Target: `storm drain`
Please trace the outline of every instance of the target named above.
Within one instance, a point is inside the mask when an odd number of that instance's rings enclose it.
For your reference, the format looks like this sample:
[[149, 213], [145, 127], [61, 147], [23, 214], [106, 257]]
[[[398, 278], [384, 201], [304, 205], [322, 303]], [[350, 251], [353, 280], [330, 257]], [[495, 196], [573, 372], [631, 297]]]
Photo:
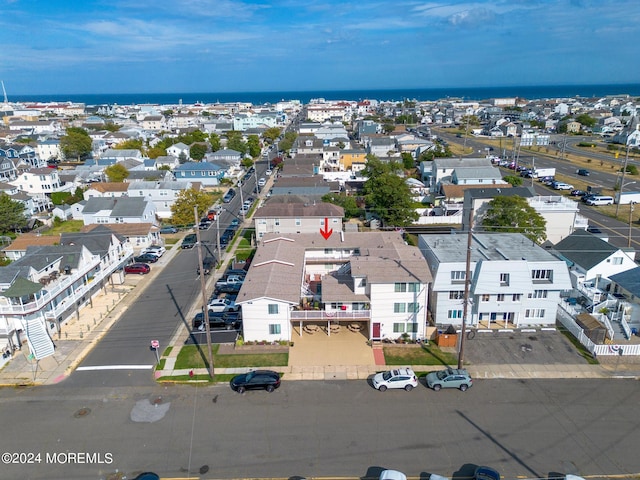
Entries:
[[80, 409], [74, 413], [74, 417], [77, 418], [81, 418], [85, 417], [91, 413], [91, 409], [85, 407]]

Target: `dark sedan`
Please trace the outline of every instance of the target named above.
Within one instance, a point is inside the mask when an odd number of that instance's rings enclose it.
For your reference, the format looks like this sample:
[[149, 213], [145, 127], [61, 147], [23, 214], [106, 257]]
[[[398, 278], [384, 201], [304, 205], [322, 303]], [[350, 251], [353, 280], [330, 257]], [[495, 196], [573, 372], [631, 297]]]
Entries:
[[134, 257], [134, 261], [140, 263], [154, 263], [158, 261], [158, 257], [157, 256], [152, 254], [146, 253], [147, 254], [142, 254], [138, 256]]
[[281, 381], [280, 376], [277, 372], [266, 370], [257, 370], [233, 377], [230, 383], [230, 388], [238, 393], [243, 393], [247, 390], [256, 389], [263, 389], [270, 393], [280, 386]]

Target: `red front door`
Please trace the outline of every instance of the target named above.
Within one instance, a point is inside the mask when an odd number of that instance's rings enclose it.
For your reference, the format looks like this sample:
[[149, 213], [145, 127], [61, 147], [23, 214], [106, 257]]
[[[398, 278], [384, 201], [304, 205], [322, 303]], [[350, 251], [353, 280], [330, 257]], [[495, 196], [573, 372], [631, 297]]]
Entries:
[[378, 339], [380, 338], [381, 324], [379, 323], [373, 323], [373, 333], [372, 338], [374, 339]]

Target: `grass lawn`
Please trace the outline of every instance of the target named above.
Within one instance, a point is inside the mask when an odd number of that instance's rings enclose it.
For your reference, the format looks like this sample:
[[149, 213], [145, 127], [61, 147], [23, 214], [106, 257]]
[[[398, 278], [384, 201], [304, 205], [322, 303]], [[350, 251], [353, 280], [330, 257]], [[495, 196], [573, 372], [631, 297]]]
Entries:
[[557, 325], [558, 330], [570, 341], [577, 351], [577, 353], [581, 356], [590, 364], [594, 365], [599, 364], [598, 360], [592, 356], [590, 352], [564, 327], [558, 324]]
[[[217, 355], [218, 345], [213, 345], [214, 363], [214, 368], [262, 367], [273, 366], [286, 366], [288, 363], [288, 353], [247, 354]], [[175, 369], [207, 368], [208, 352], [205, 344], [200, 348], [194, 345], [187, 345], [182, 347], [176, 361]]]
[[443, 351], [435, 344], [426, 345], [417, 348], [395, 347], [391, 346], [383, 348], [385, 359], [387, 365], [423, 365], [446, 366], [457, 365], [457, 356], [453, 354]]
[[43, 235], [58, 235], [62, 233], [66, 233], [79, 232], [84, 225], [83, 220], [67, 220], [52, 228], [48, 230], [42, 232]]

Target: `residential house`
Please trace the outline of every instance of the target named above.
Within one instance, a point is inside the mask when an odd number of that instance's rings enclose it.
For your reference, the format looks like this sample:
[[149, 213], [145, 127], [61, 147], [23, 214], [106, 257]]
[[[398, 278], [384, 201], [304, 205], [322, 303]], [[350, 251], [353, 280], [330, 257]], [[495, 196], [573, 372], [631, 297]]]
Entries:
[[207, 155], [206, 160], [213, 163], [224, 164], [232, 166], [239, 166], [242, 159], [242, 154], [236, 150], [224, 148], [225, 149], [218, 150]]
[[[332, 234], [339, 235], [342, 230], [342, 220], [344, 216], [344, 209], [336, 205], [322, 202], [314, 203], [308, 203], [284, 201], [278, 201], [274, 198], [256, 210], [253, 216], [256, 233], [256, 237], [260, 240], [266, 233], [279, 233], [283, 234], [296, 233], [304, 233], [333, 232]], [[282, 200], [288, 200], [290, 196], [282, 196]]]
[[399, 232], [334, 233], [326, 239], [318, 233], [303, 234], [267, 234], [262, 238], [236, 301], [242, 307], [244, 340], [290, 341], [303, 334], [308, 325], [325, 325], [330, 335], [338, 329], [353, 325], [360, 326], [368, 339], [398, 338], [405, 334], [412, 339], [425, 338], [428, 284], [432, 281], [425, 260], [417, 248], [407, 245]]
[[[135, 160], [137, 165], [141, 164], [143, 160], [143, 156], [140, 150], [134, 149], [107, 149], [101, 154], [100, 158], [103, 160], [115, 160], [115, 163], [121, 163], [126, 160]], [[129, 170], [131, 167], [131, 163], [130, 165], [125, 165]]]
[[88, 200], [91, 198], [114, 198], [127, 196], [130, 185], [129, 183], [121, 182], [96, 182], [90, 184], [87, 189], [83, 193], [83, 199]]
[[639, 335], [640, 329], [640, 267], [638, 267], [616, 274], [611, 275], [609, 279], [611, 283], [610, 293], [616, 298], [617, 308], [615, 309], [620, 315], [621, 319], [627, 323], [631, 334]]
[[365, 141], [366, 152], [379, 158], [383, 158], [389, 156], [391, 151], [392, 154], [397, 152], [397, 148], [395, 140], [389, 136], [376, 135], [378, 136], [369, 135]]
[[186, 160], [191, 160], [190, 153], [190, 147], [182, 142], [177, 143], [172, 145], [166, 149], [167, 155], [171, 155], [180, 159], [183, 158]]
[[128, 195], [131, 198], [145, 198], [153, 203], [156, 210], [156, 214], [159, 218], [166, 219], [170, 218], [172, 214], [171, 209], [181, 192], [195, 187], [193, 183], [188, 181], [166, 181], [162, 182], [148, 181], [140, 181], [129, 184]]
[[57, 139], [46, 139], [48, 140], [38, 141], [36, 147], [37, 156], [44, 160], [55, 159], [59, 159], [63, 157], [63, 155], [60, 146], [60, 141]]
[[159, 132], [167, 129], [167, 125], [166, 120], [163, 115], [146, 115], [140, 123], [142, 128], [150, 131]]
[[226, 170], [217, 164], [208, 162], [187, 162], [175, 168], [173, 173], [176, 180], [180, 181], [199, 182], [205, 187], [211, 187], [220, 185], [220, 180], [226, 175]]
[[19, 235], [7, 246], [1, 249], [6, 257], [13, 262], [25, 256], [28, 248], [38, 246], [52, 246], [60, 243], [60, 236], [56, 235], [43, 235], [35, 233], [24, 233]]
[[[439, 327], [453, 326], [461, 327], [464, 315], [465, 285], [468, 278], [468, 309], [465, 321], [467, 326], [483, 328], [502, 327], [506, 328], [554, 326], [560, 295], [572, 287], [566, 263], [532, 242], [521, 234], [509, 233], [477, 233], [472, 235], [470, 245], [468, 235], [419, 235], [419, 247], [425, 257], [433, 279], [429, 294], [429, 306], [434, 323]], [[467, 270], [466, 257], [470, 254], [469, 268]]]
[[84, 225], [97, 224], [149, 223], [156, 224], [156, 208], [153, 202], [143, 198], [118, 197], [120, 198], [91, 198], [87, 200], [82, 211], [82, 217]]
[[59, 239], [60, 245], [29, 246], [24, 254], [9, 265], [0, 268], [0, 348], [11, 349], [27, 344], [33, 359], [39, 360], [53, 354], [54, 346], [51, 337], [60, 330], [61, 325], [111, 282], [112, 276], [131, 258], [133, 251], [128, 243], [108, 229], [101, 229], [90, 235], [64, 234]]
[[601, 291], [608, 289], [610, 284], [610, 277], [617, 274], [636, 268], [635, 257], [635, 251], [628, 249], [623, 249], [615, 246], [595, 235], [584, 230], [577, 230], [554, 245], [553, 250], [569, 264], [572, 286], [580, 291], [585, 286]]

